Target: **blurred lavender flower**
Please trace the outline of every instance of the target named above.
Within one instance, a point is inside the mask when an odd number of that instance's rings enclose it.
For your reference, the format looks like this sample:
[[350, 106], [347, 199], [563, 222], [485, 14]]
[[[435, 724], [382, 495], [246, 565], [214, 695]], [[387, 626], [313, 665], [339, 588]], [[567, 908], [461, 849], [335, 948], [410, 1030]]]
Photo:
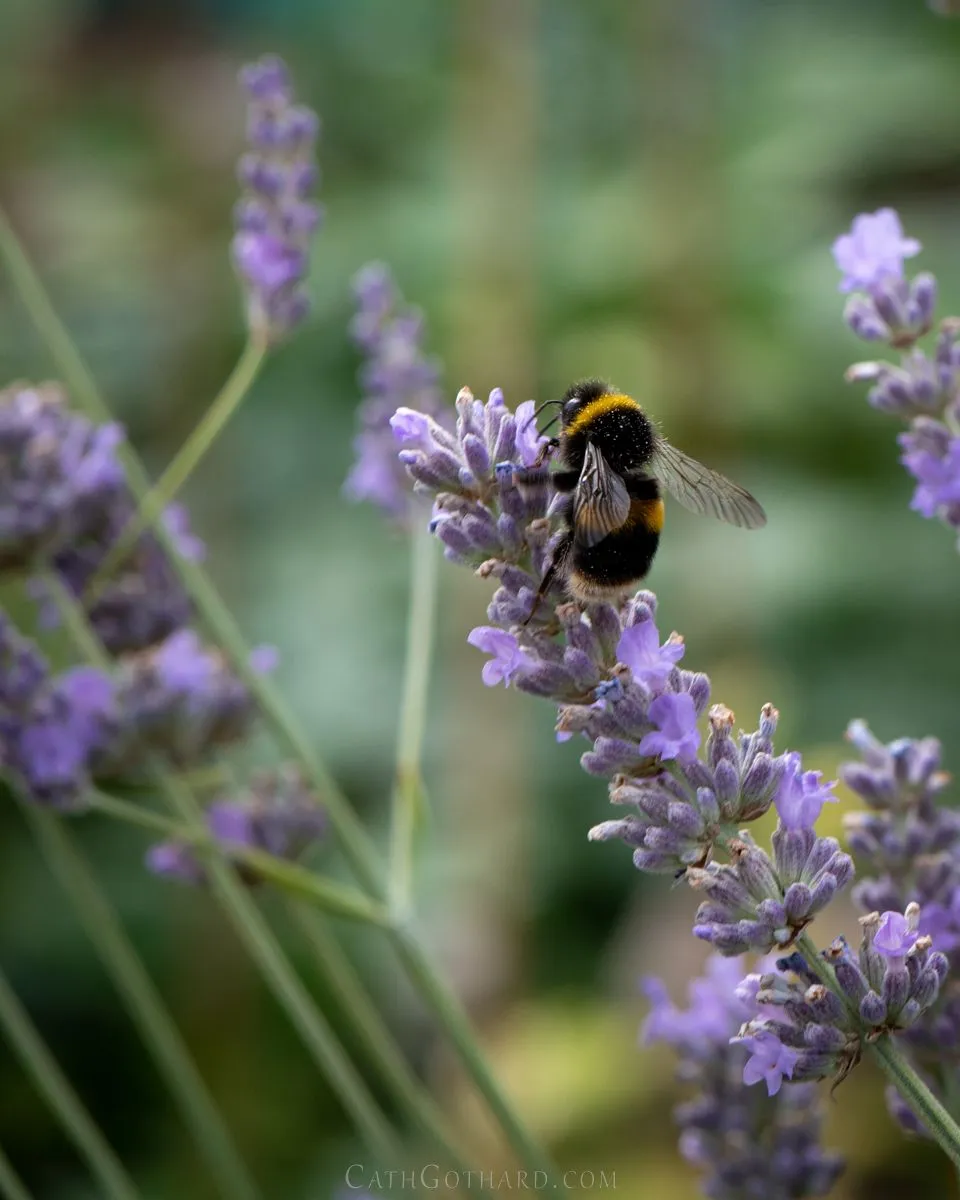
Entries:
[[[864, 876], [853, 891], [854, 901], [867, 915], [881, 909], [914, 913], [919, 905], [919, 916], [912, 928], [903, 916], [892, 929], [888, 921], [883, 933], [903, 933], [906, 940], [927, 937], [955, 970], [960, 964], [960, 813], [942, 804], [941, 797], [951, 778], [941, 769], [941, 746], [935, 738], [901, 739], [885, 745], [875, 738], [863, 721], [850, 724], [847, 736], [861, 755], [861, 760], [841, 764], [841, 778], [865, 803], [868, 811], [849, 814], [845, 819], [846, 835]], [[960, 1057], [960, 985], [948, 979], [936, 999], [904, 1035], [929, 1087], [946, 1096], [955, 1086], [955, 1065]], [[888, 1108], [908, 1133], [921, 1132], [917, 1120], [895, 1092], [887, 1092]]]
[[775, 970], [748, 977], [740, 989], [741, 995], [754, 993], [759, 1012], [745, 1023], [735, 1041], [748, 1047], [754, 1054], [743, 1080], [755, 1084], [769, 1072], [768, 1088], [775, 1072], [796, 1080], [831, 1078], [841, 1081], [858, 1062], [865, 1042], [910, 1029], [935, 1003], [948, 972], [947, 956], [932, 949], [931, 938], [918, 935], [919, 906], [911, 903], [904, 912], [873, 913], [861, 919], [862, 937], [858, 956], [853, 955], [844, 938], [837, 938], [823, 956], [833, 967], [838, 993], [824, 985], [799, 953], [777, 961]]
[[[72, 541], [54, 554], [49, 562], [70, 594], [84, 601], [88, 619], [106, 649], [114, 655], [147, 649], [188, 624], [194, 610], [171, 559], [152, 531], [142, 533], [109, 578], [91, 585], [115, 542], [134, 518], [135, 502], [126, 489], [117, 495], [112, 505], [79, 529]], [[204, 543], [190, 531], [187, 511], [182, 505], [171, 505], [162, 516], [169, 532], [173, 534], [177, 551], [188, 561], [199, 561], [205, 553]], [[61, 617], [42, 577], [31, 582], [31, 593], [40, 603], [40, 618], [43, 628], [58, 626]]]
[[[297, 767], [286, 766], [276, 771], [262, 774], [252, 779], [248, 791], [239, 797], [220, 798], [211, 803], [206, 813], [207, 828], [211, 836], [228, 856], [236, 848], [260, 850], [280, 858], [294, 860], [326, 834], [327, 822], [325, 814]], [[185, 883], [198, 885], [207, 882], [207, 873], [200, 854], [191, 846], [176, 842], [165, 842], [151, 847], [146, 856], [146, 865], [153, 873]], [[258, 882], [257, 872], [246, 863], [239, 867], [241, 877], [248, 883]]]
[[903, 277], [903, 258], [918, 252], [920, 243], [903, 236], [898, 216], [887, 208], [876, 214], [863, 214], [854, 221], [854, 232], [837, 240], [833, 251], [844, 276], [841, 289], [863, 288], [868, 294], [855, 296], [848, 304], [845, 317], [859, 337], [885, 342], [902, 353], [899, 364], [881, 361], [856, 362], [847, 372], [848, 381], [871, 383], [867, 401], [875, 408], [909, 422], [909, 429], [899, 436], [902, 462], [917, 482], [910, 507], [928, 518], [936, 517], [960, 532], [960, 439], [956, 435], [960, 411], [960, 320], [952, 316], [941, 321], [933, 356], [914, 345], [931, 328], [937, 291], [935, 277], [923, 273], [908, 283]]
[[57, 384], [36, 385], [16, 384], [0, 392], [0, 570], [31, 569], [39, 558], [71, 543], [90, 524], [101, 520], [124, 486], [123, 473], [114, 452], [123, 435], [117, 425], [97, 426], [68, 410], [66, 396]]
[[445, 416], [438, 385], [439, 371], [435, 361], [426, 358], [422, 350], [423, 320], [419, 311], [405, 305], [387, 266], [371, 262], [358, 273], [353, 283], [358, 309], [351, 328], [354, 340], [366, 359], [359, 375], [364, 398], [358, 410], [360, 429], [354, 442], [355, 462], [344, 484], [345, 494], [352, 500], [369, 500], [384, 509], [391, 517], [403, 519], [408, 511], [410, 481], [398, 460], [396, 436], [390, 427], [390, 419], [400, 406], [411, 405], [443, 423]]
[[158, 753], [177, 766], [185, 767], [203, 760], [214, 747], [240, 740], [248, 733], [257, 714], [256, 704], [244, 684], [233, 674], [220, 652], [204, 647], [195, 631], [182, 628], [148, 651], [125, 656], [118, 661], [115, 682], [117, 707], [122, 719], [113, 739], [94, 756], [94, 769], [98, 777], [112, 777], [134, 772], [143, 765], [145, 753]]
[[232, 244], [233, 260], [246, 289], [248, 321], [253, 337], [273, 345], [292, 331], [307, 315], [310, 301], [302, 284], [307, 276], [309, 243], [321, 220], [321, 208], [310, 199], [319, 177], [313, 153], [319, 132], [319, 118], [308, 107], [293, 104], [293, 89], [286, 65], [276, 56], [267, 56], [243, 69], [239, 78], [248, 98], [247, 135], [249, 150], [240, 160], [237, 173], [245, 192], [235, 209], [236, 232]]
[[871, 214], [861, 214], [854, 220], [851, 232], [836, 239], [833, 248], [834, 259], [842, 273], [840, 291], [859, 293], [846, 304], [845, 318], [853, 331], [866, 340], [885, 340], [896, 346], [908, 348], [930, 328], [937, 291], [934, 276], [922, 273], [911, 282], [904, 280], [903, 260], [919, 253], [921, 246], [916, 239], [904, 237], [899, 215], [889, 207]]
[[0, 768], [9, 773], [20, 792], [31, 801], [66, 812], [82, 808], [84, 795], [90, 783], [91, 760], [96, 750], [110, 739], [118, 721], [112, 683], [104, 674], [89, 667], [77, 667], [53, 678], [46, 662], [34, 644], [22, 636], [0, 610]]
[[[736, 988], [744, 971], [743, 960], [711, 956], [704, 976], [690, 983], [690, 1005], [684, 1010], [672, 1004], [662, 980], [647, 979], [643, 986], [652, 1006], [642, 1033], [646, 1042], [665, 1041], [675, 1049], [679, 1057], [678, 1078], [696, 1089], [695, 1097], [675, 1108], [675, 1118], [681, 1129], [680, 1148], [685, 1158], [704, 1173], [703, 1193], [718, 1200], [749, 1196], [788, 1200], [827, 1195], [843, 1170], [843, 1159], [824, 1150], [820, 1140], [820, 1103], [812, 1083], [779, 1088], [783, 1075], [789, 1076], [793, 1052], [773, 1037], [768, 1047], [764, 1032], [745, 1041], [753, 1056], [746, 1061], [742, 1046], [730, 1044], [740, 1025], [757, 1015], [756, 1001]], [[744, 1076], [767, 1079], [771, 1095], [758, 1102]]]

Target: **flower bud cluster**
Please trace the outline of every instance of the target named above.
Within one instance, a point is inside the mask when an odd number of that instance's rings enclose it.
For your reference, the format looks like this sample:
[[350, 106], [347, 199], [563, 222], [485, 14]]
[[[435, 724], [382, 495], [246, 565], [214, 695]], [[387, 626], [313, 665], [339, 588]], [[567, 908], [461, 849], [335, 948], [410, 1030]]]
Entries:
[[844, 823], [848, 843], [859, 862], [862, 876], [853, 892], [854, 899], [863, 912], [896, 908], [902, 910], [910, 903], [920, 904], [920, 933], [932, 936], [938, 949], [952, 955], [960, 949], [960, 814], [939, 802], [950, 778], [941, 768], [941, 745], [935, 738], [901, 739], [885, 745], [877, 740], [863, 721], [853, 721], [846, 734], [863, 759], [840, 765], [841, 780], [866, 804], [866, 809], [846, 815]]
[[404, 519], [409, 509], [410, 479], [398, 459], [396, 442], [389, 421], [398, 408], [407, 405], [433, 417], [442, 425], [449, 424], [449, 408], [445, 412], [438, 385], [439, 366], [423, 354], [423, 319], [419, 311], [405, 304], [387, 266], [371, 262], [358, 273], [353, 283], [358, 309], [351, 326], [352, 337], [365, 357], [359, 376], [364, 397], [358, 409], [359, 431], [354, 442], [355, 460], [343, 488], [350, 500], [370, 500], [395, 519]]
[[[28, 593], [38, 600], [40, 627], [60, 622], [55, 593], [60, 587], [86, 608], [86, 619], [115, 663], [110, 673], [80, 665], [54, 677], [36, 646], [0, 610], [0, 765], [24, 796], [37, 803], [63, 810], [82, 808], [90, 782], [140, 772], [149, 753], [181, 768], [202, 761], [215, 747], [245, 737], [257, 713], [251, 695], [218, 654], [206, 649], [188, 625], [192, 610], [170, 557], [151, 532], [141, 534], [122, 561], [101, 581], [97, 573], [136, 511], [124, 473], [113, 452], [124, 434], [117, 425], [96, 426], [69, 413], [63, 391], [52, 384], [37, 388], [19, 385], [0, 394], [0, 442], [6, 455], [0, 478], [0, 516], [7, 513], [4, 567], [24, 573]], [[189, 531], [184, 511], [175, 505], [164, 515], [177, 549], [186, 557], [200, 557], [204, 545]], [[260, 650], [257, 661], [269, 669], [268, 656]]]
[[653, 1006], [642, 1031], [645, 1042], [666, 1041], [678, 1055], [678, 1079], [695, 1090], [693, 1096], [673, 1110], [681, 1131], [680, 1148], [683, 1156], [703, 1173], [703, 1193], [713, 1197], [758, 1196], [784, 1200], [827, 1195], [843, 1171], [843, 1159], [823, 1148], [821, 1141], [821, 1102], [814, 1085], [800, 1083], [781, 1090], [782, 1076], [789, 1076], [789, 1053], [784, 1046], [778, 1054], [788, 1060], [782, 1072], [759, 1063], [755, 1052], [750, 1060], [754, 1067], [761, 1066], [770, 1094], [759, 1102], [748, 1085], [755, 1080], [745, 1067], [743, 1047], [735, 1037], [738, 1027], [757, 1015], [756, 999], [736, 990], [744, 968], [744, 959], [709, 958], [705, 975], [690, 983], [690, 1005], [684, 1010], [672, 1004], [661, 980], [645, 980], [644, 989]]
[[[228, 857], [243, 849], [260, 850], [282, 859], [295, 860], [326, 835], [327, 820], [316, 796], [309, 788], [296, 766], [288, 766], [276, 771], [255, 776], [244, 794], [217, 798], [206, 808], [207, 831]], [[188, 843], [172, 841], [153, 845], [146, 854], [146, 865], [154, 874], [188, 884], [201, 885], [209, 881], [202, 855]], [[240, 859], [238, 874], [249, 885], [260, 881], [256, 869]]]
[[245, 191], [235, 210], [236, 231], [232, 247], [234, 263], [247, 292], [248, 322], [253, 336], [274, 345], [304, 320], [310, 307], [303, 283], [307, 275], [309, 242], [320, 223], [321, 209], [311, 198], [319, 176], [313, 153], [319, 132], [319, 118], [310, 108], [293, 104], [293, 88], [286, 65], [276, 56], [267, 56], [243, 69], [239, 78], [248, 98], [247, 140], [249, 149], [238, 162], [238, 177]]
[[937, 517], [958, 531], [960, 527], [960, 318], [943, 319], [932, 356], [915, 343], [932, 329], [937, 290], [935, 277], [924, 273], [909, 281], [904, 278], [903, 260], [920, 252], [920, 243], [904, 236], [898, 215], [890, 208], [856, 217], [850, 232], [837, 239], [832, 251], [843, 276], [840, 290], [857, 292], [847, 303], [845, 319], [856, 334], [868, 341], [882, 341], [900, 352], [900, 362], [872, 361], [855, 363], [847, 372], [849, 382], [869, 382], [868, 403], [909, 423], [908, 430], [900, 435], [901, 461], [917, 482], [910, 507], [928, 518]]
[[750, 1073], [760, 1079], [760, 1066], [795, 1080], [843, 1079], [858, 1062], [864, 1044], [911, 1029], [936, 1001], [949, 968], [946, 956], [932, 949], [931, 938], [918, 935], [919, 906], [909, 904], [905, 912], [872, 913], [861, 919], [862, 935], [858, 956], [853, 954], [841, 936], [821, 956], [831, 967], [837, 990], [829, 988], [798, 952], [776, 962], [777, 970], [748, 976], [739, 987], [741, 997], [753, 997], [759, 1013], [744, 1024], [736, 1040], [751, 1049]]

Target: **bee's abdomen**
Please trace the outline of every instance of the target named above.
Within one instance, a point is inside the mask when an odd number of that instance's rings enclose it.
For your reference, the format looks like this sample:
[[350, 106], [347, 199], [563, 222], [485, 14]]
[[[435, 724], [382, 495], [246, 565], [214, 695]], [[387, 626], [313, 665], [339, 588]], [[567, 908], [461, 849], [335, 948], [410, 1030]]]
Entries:
[[[649, 570], [659, 544], [659, 527], [654, 528], [655, 520], [631, 520], [619, 530], [609, 535], [596, 545], [589, 547], [573, 544], [570, 561], [569, 583], [571, 592], [581, 599], [594, 600], [621, 595], [643, 579]], [[631, 519], [634, 507], [644, 506], [646, 517], [662, 519], [662, 501], [635, 501], [631, 508]]]

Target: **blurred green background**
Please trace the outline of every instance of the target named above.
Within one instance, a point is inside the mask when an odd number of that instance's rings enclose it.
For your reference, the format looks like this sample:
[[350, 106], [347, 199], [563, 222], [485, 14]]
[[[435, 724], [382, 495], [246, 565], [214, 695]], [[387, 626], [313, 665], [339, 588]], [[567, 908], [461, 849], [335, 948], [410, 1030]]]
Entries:
[[[803, 749], [809, 765], [834, 773], [847, 720], [863, 715], [880, 737], [955, 733], [960, 565], [949, 531], [908, 511], [911, 485], [897, 461], [896, 428], [841, 379], [848, 362], [870, 354], [845, 328], [829, 246], [857, 212], [893, 204], [943, 285], [942, 314], [960, 305], [960, 27], [932, 15], [921, 1], [615, 0], [175, 0], [4, 0], [0, 6], [0, 191], [101, 384], [154, 471], [180, 446], [240, 352], [245, 331], [227, 252], [243, 117], [235, 70], [268, 49], [289, 59], [302, 97], [321, 111], [324, 225], [310, 276], [316, 311], [300, 337], [277, 353], [186, 493], [213, 572], [249, 637], [281, 648], [280, 682], [368, 826], [382, 831], [392, 771], [408, 579], [408, 543], [372, 509], [348, 505], [339, 492], [351, 458], [358, 360], [347, 335], [351, 276], [369, 258], [389, 261], [407, 298], [423, 307], [448, 390], [504, 388], [510, 402], [555, 396], [574, 378], [602, 374], [646, 401], [678, 445], [747, 484], [768, 508], [768, 529], [750, 536], [673, 509], [650, 583], [660, 595], [660, 629], [684, 632], [688, 666], [711, 673], [715, 694], [751, 729], [763, 701], [782, 709], [780, 746]], [[585, 830], [608, 815], [604, 786], [579, 771], [577, 743], [555, 746], [550, 708], [520, 694], [485, 691], [466, 632], [482, 621], [488, 588], [465, 571], [444, 567], [426, 766], [435, 814], [420, 866], [419, 904], [426, 938], [473, 1012], [492, 1060], [528, 1122], [567, 1167], [616, 1174], [618, 1193], [640, 1199], [695, 1197], [697, 1181], [677, 1156], [668, 1108], [677, 1097], [669, 1055], [635, 1048], [641, 973], [665, 973], [678, 996], [703, 956], [689, 933], [694, 898], [663, 879], [640, 879], [621, 845], [589, 846]], [[270, 1198], [329, 1197], [364, 1151], [208, 898], [146, 876], [141, 834], [91, 818], [78, 828]], [[0, 814], [0, 956], [32, 1014], [147, 1195], [199, 1200], [213, 1194], [152, 1064], [15, 810]], [[879, 1079], [864, 1065], [828, 1105], [828, 1142], [851, 1158], [837, 1197], [951, 1196], [954, 1184], [937, 1152], [902, 1140], [884, 1113]], [[5, 1047], [0, 1047], [0, 1141], [39, 1198], [93, 1196], [73, 1153]], [[344, 926], [344, 940], [416, 1065], [481, 1148], [489, 1143], [457, 1073], [378, 939]], [[46, 377], [53, 370], [14, 296], [0, 284], [2, 379]], [[843, 906], [824, 921], [821, 942], [856, 920]], [[341, 870], [333, 847], [321, 864]]]

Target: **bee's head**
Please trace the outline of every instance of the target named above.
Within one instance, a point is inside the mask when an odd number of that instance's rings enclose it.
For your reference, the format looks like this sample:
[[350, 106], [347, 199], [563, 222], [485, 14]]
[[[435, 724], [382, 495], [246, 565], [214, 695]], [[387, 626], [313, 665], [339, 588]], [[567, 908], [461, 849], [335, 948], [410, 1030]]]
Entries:
[[561, 419], [564, 427], [570, 424], [583, 409], [587, 405], [602, 396], [611, 392], [611, 387], [603, 381], [596, 379], [589, 379], [575, 384], [570, 387], [562, 399]]

